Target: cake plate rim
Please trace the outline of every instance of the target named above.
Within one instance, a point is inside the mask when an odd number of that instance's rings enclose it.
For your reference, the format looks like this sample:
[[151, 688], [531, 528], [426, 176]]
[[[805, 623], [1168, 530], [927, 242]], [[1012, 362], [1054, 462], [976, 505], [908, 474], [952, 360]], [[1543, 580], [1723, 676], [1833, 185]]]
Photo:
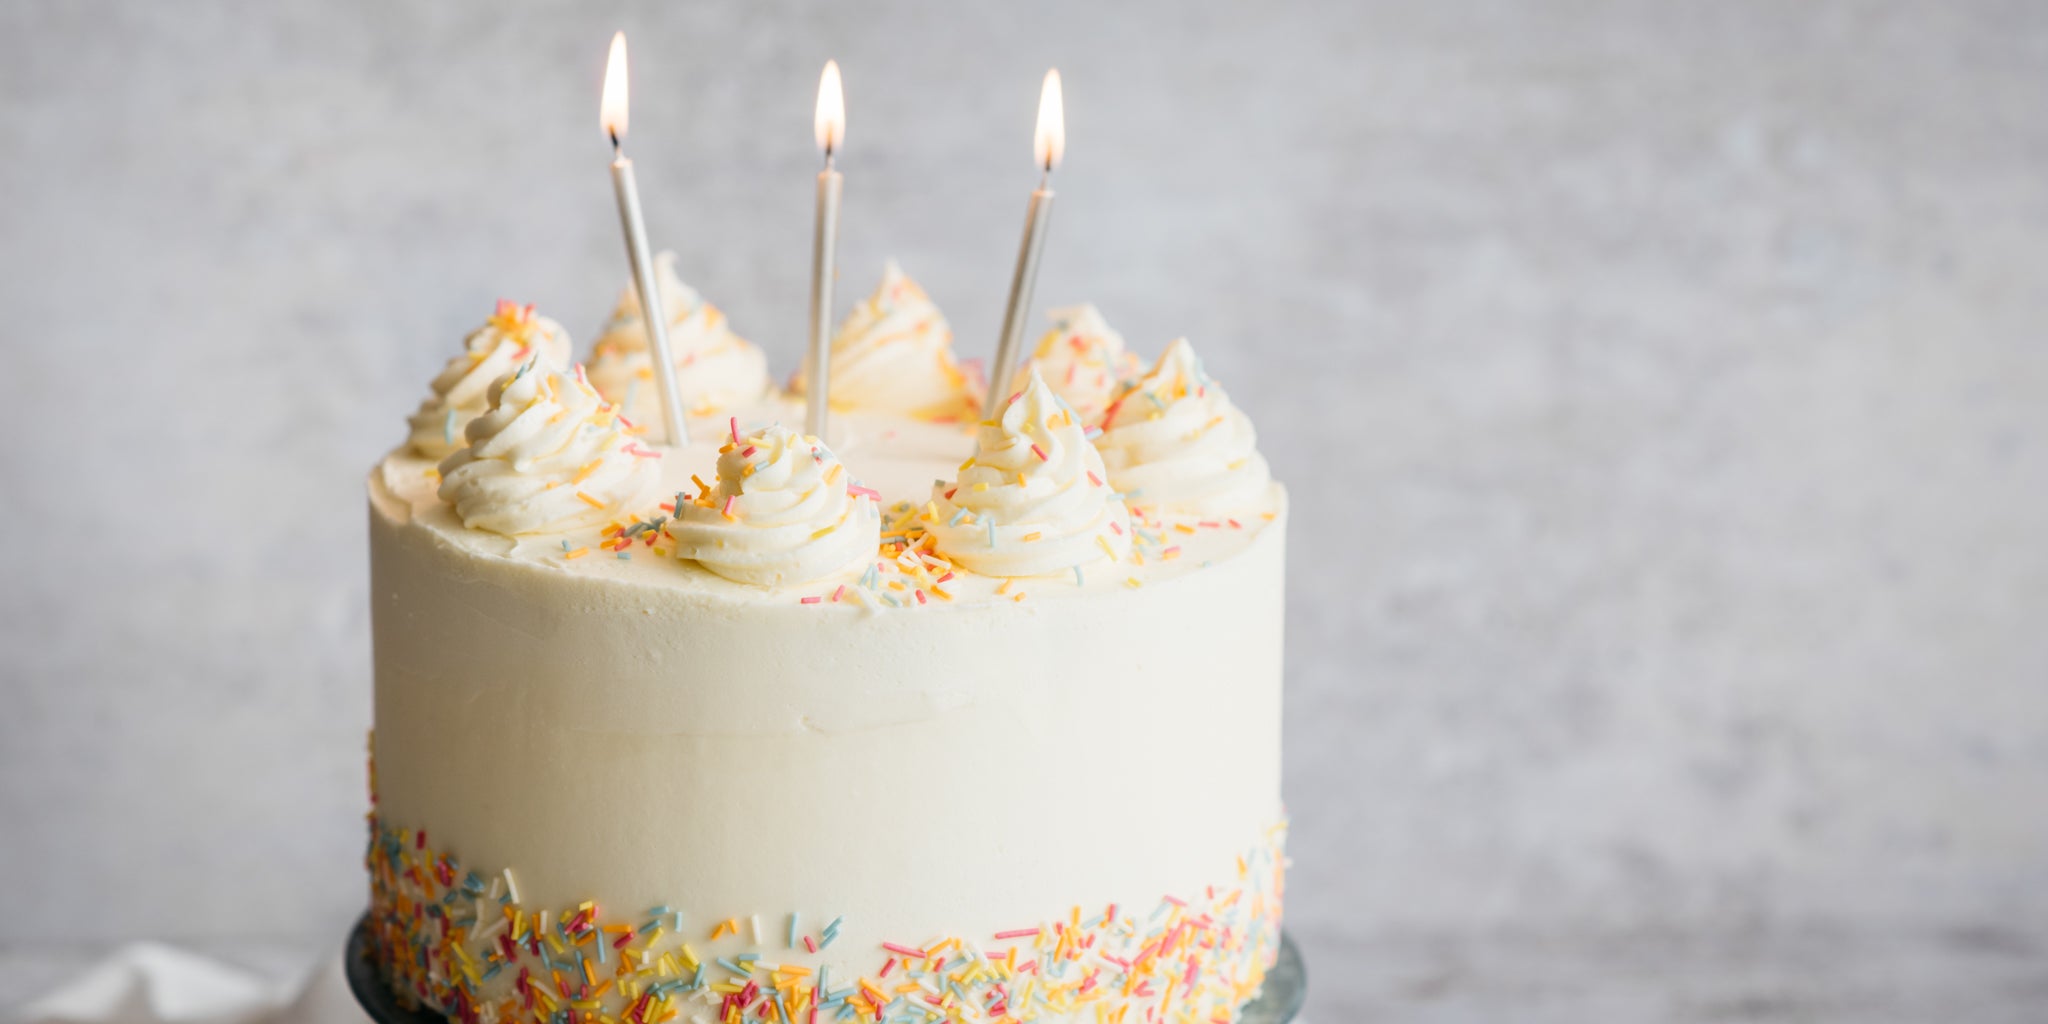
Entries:
[[[344, 950], [344, 973], [351, 993], [369, 1017], [378, 1024], [447, 1024], [448, 1018], [425, 1008], [405, 1009], [377, 971], [370, 954], [370, 915], [365, 911], [352, 928]], [[1278, 957], [1267, 973], [1260, 995], [1240, 1008], [1235, 1024], [1289, 1024], [1297, 1019], [1306, 995], [1305, 965], [1299, 949], [1289, 933], [1282, 931]]]

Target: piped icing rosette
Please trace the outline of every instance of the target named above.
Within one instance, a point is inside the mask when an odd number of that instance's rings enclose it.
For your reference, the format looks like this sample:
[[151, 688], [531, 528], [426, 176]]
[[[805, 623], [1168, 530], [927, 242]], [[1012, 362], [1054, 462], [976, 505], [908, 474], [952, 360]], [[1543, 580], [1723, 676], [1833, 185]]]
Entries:
[[1051, 310], [1054, 327], [1044, 335], [1011, 385], [1012, 391], [1023, 389], [1033, 368], [1088, 427], [1099, 424], [1110, 403], [1119, 390], [1144, 370], [1135, 355], [1126, 351], [1123, 336], [1108, 325], [1097, 308], [1090, 303]]
[[410, 447], [419, 455], [440, 460], [464, 445], [467, 424], [488, 409], [491, 383], [534, 359], [543, 370], [566, 369], [571, 357], [571, 339], [560, 323], [535, 314], [533, 305], [521, 306], [501, 299], [487, 322], [464, 338], [462, 353], [452, 358], [430, 385], [431, 391], [410, 419]]
[[696, 561], [710, 571], [737, 582], [760, 585], [796, 584], [814, 581], [865, 566], [880, 548], [880, 514], [875, 492], [854, 486], [840, 461], [818, 440], [776, 425], [723, 445], [717, 465], [717, 483], [691, 499], [679, 496], [675, 515], [666, 526], [678, 558]]
[[[924, 290], [891, 260], [876, 291], [853, 310], [831, 338], [829, 405], [836, 410], [874, 410], [930, 420], [964, 420], [976, 415], [977, 399], [953, 352], [951, 327]], [[797, 388], [808, 387], [806, 373], [798, 377]]]
[[1250, 421], [1206, 374], [1187, 340], [1175, 340], [1148, 373], [1125, 389], [1109, 409], [1095, 444], [1108, 468], [1110, 481], [1134, 507], [1174, 515], [1213, 515], [1241, 510], [1263, 501], [1269, 493], [1270, 467], [1257, 449], [1255, 432]]
[[581, 375], [545, 371], [531, 364], [491, 385], [489, 410], [472, 421], [466, 431], [469, 444], [440, 463], [439, 498], [450, 503], [466, 526], [507, 535], [554, 533], [600, 525], [649, 506], [658, 485], [657, 454], [639, 444], [627, 431], [618, 414]]
[[[666, 250], [656, 257], [656, 286], [666, 313], [671, 354], [675, 362], [679, 401], [687, 414], [706, 415], [757, 401], [769, 392], [772, 382], [763, 351], [733, 332], [723, 313], [681, 280], [676, 270], [676, 254]], [[613, 316], [596, 342], [587, 370], [590, 382], [633, 421], [647, 424], [660, 416], [660, 400], [654, 375], [650, 340], [636, 289], [629, 284], [622, 294]]]
[[1129, 511], [1108, 484], [1101, 456], [1089, 443], [1077, 416], [1060, 402], [1039, 374], [1031, 373], [1024, 388], [1007, 403], [998, 419], [981, 424], [974, 455], [964, 464], [956, 483], [934, 486], [932, 521], [928, 527], [938, 552], [955, 563], [982, 575], [1017, 577], [1068, 571], [1103, 560], [1122, 561], [1130, 557]]

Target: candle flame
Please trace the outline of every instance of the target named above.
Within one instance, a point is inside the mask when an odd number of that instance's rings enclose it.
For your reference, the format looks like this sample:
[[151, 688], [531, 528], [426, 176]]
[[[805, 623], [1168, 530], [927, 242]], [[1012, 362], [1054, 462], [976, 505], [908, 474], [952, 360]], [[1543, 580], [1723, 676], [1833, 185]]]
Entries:
[[815, 116], [815, 135], [817, 143], [828, 159], [842, 146], [846, 127], [846, 118], [843, 89], [839, 67], [834, 60], [828, 60], [821, 75], [818, 92]]
[[627, 56], [625, 35], [621, 31], [616, 33], [611, 42], [601, 96], [600, 114], [602, 129], [616, 142], [626, 135], [628, 122]]
[[1055, 68], [1048, 71], [1043, 82], [1034, 141], [1034, 153], [1037, 164], [1049, 174], [1061, 161], [1065, 144], [1064, 112], [1060, 72]]

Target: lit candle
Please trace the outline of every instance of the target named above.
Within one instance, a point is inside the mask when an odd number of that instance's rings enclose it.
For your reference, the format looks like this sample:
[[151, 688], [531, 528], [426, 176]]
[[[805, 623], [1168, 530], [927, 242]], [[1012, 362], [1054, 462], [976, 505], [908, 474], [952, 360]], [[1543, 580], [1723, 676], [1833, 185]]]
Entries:
[[601, 97], [601, 123], [612, 144], [615, 156], [610, 166], [633, 279], [650, 342], [654, 376], [661, 404], [666, 437], [671, 445], [687, 444], [687, 425], [683, 415], [667, 331], [667, 312], [657, 285], [632, 163], [622, 152], [622, 140], [627, 131], [628, 105], [626, 42], [622, 31], [612, 40]]
[[1054, 196], [1049, 186], [1050, 176], [1062, 158], [1064, 147], [1064, 120], [1061, 81], [1058, 69], [1048, 70], [1043, 83], [1034, 140], [1034, 156], [1042, 172], [1041, 182], [1030, 198], [1025, 228], [988, 387], [984, 415], [994, 419], [1003, 405], [1016, 372], [1019, 348], [1033, 293], [1039, 261], [1049, 225]]
[[843, 177], [834, 167], [835, 154], [843, 143], [846, 122], [841, 77], [836, 61], [828, 61], [821, 74], [814, 120], [816, 141], [824, 155], [824, 166], [817, 178], [817, 200], [811, 284], [810, 369], [808, 379], [806, 432], [824, 440], [829, 422], [828, 388], [829, 384], [830, 328], [836, 244]]

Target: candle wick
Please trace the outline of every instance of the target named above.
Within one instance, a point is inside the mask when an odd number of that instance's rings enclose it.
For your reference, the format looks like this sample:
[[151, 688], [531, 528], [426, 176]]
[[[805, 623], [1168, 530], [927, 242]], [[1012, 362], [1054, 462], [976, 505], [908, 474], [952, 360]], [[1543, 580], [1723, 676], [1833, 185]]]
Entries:
[[835, 161], [835, 148], [833, 144], [828, 142], [824, 148], [824, 162], [825, 170], [829, 171], [834, 169]]
[[615, 128], [608, 128], [607, 133], [615, 153], [615, 157], [622, 155], [622, 147], [620, 138]]

